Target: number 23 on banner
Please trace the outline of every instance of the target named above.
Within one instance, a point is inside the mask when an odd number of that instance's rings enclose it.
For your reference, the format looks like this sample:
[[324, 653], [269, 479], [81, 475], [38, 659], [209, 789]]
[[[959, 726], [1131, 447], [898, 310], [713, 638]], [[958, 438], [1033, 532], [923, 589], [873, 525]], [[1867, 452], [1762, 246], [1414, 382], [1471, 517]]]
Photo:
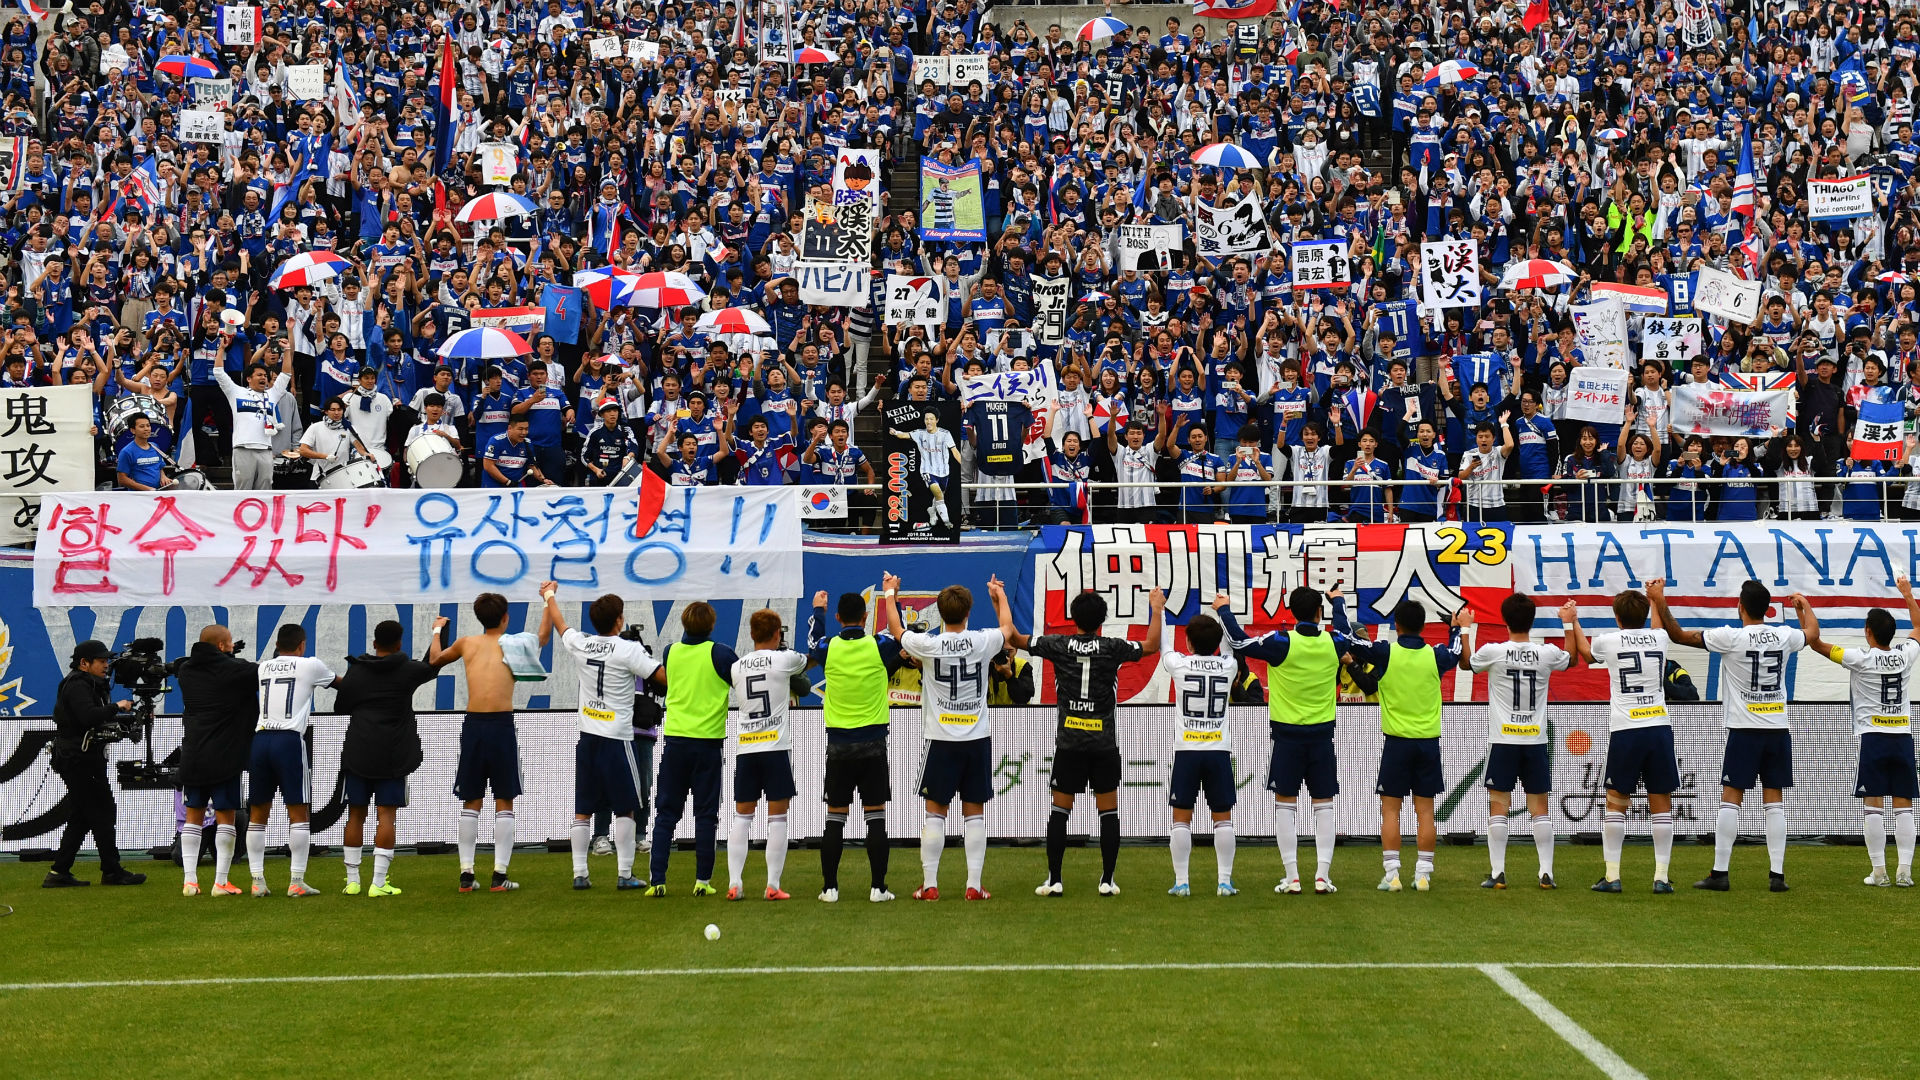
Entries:
[[[1484, 526], [1474, 531], [1480, 542], [1480, 547], [1471, 553], [1472, 560], [1489, 566], [1502, 565], [1508, 558], [1505, 530]], [[1446, 546], [1434, 559], [1443, 564], [1465, 564], [1469, 558], [1467, 547], [1470, 541], [1467, 531], [1459, 527], [1449, 526], [1434, 530], [1434, 536], [1446, 540]]]

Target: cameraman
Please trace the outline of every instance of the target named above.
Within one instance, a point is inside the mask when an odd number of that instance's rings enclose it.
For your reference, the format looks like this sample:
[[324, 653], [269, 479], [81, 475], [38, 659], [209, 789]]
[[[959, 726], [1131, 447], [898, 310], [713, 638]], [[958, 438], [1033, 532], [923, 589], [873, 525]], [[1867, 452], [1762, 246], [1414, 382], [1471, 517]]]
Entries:
[[184, 872], [183, 894], [191, 897], [200, 893], [197, 865], [206, 810], [210, 802], [217, 822], [215, 879], [212, 889], [215, 894], [239, 895], [241, 891], [230, 883], [229, 876], [237, 841], [237, 811], [244, 805], [240, 780], [248, 763], [257, 713], [257, 666], [234, 655], [235, 643], [227, 627], [216, 624], [205, 627], [190, 654], [175, 670], [182, 697], [184, 735], [181, 747], [180, 778], [187, 824], [181, 835], [181, 860]]
[[90, 738], [91, 734], [131, 707], [129, 701], [110, 702], [107, 675], [112, 655], [105, 643], [90, 639], [75, 646], [70, 666], [72, 670], [59, 684], [53, 714], [57, 734], [52, 745], [52, 766], [65, 782], [68, 792], [69, 820], [52, 867], [42, 885], [47, 889], [90, 885], [70, 873], [83, 840], [92, 832], [99, 855], [103, 885], [137, 885], [145, 883], [146, 875], [124, 870], [115, 841], [116, 805], [107, 776], [105, 742]]

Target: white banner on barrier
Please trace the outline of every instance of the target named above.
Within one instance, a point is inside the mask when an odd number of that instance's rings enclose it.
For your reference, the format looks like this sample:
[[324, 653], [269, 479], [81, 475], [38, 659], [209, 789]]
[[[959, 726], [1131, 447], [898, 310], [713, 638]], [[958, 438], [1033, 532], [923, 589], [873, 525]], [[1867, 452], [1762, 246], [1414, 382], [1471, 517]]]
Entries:
[[369, 489], [299, 493], [195, 492], [176, 496], [131, 492], [53, 494], [40, 519], [34, 566], [36, 605], [56, 607], [79, 604], [464, 603], [481, 591], [530, 593], [539, 582], [552, 579], [572, 598], [641, 590], [654, 600], [798, 596], [803, 588], [798, 488], [674, 488], [648, 534], [633, 538], [637, 490], [547, 488], [518, 490], [401, 491]]
[[66, 386], [39, 388], [11, 388], [0, 391], [0, 523], [0, 545], [20, 545], [33, 541], [43, 491], [86, 491], [93, 485], [93, 400], [87, 387]]

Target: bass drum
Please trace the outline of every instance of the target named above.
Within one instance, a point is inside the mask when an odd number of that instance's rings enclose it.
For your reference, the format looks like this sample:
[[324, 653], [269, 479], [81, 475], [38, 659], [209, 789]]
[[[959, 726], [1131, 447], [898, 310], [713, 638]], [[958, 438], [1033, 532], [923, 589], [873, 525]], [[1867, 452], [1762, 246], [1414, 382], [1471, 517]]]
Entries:
[[313, 488], [312, 471], [312, 462], [295, 454], [281, 454], [274, 459], [273, 486], [275, 490], [309, 490]]
[[630, 462], [613, 477], [608, 486], [613, 487], [631, 487], [637, 485], [645, 465], [638, 460]]
[[182, 490], [210, 490], [212, 486], [203, 471], [197, 468], [185, 468], [173, 472], [173, 478], [177, 487]]
[[464, 474], [464, 466], [452, 443], [442, 435], [428, 431], [416, 439], [406, 449], [405, 461], [416, 487], [427, 489], [447, 489], [457, 487]]
[[151, 396], [144, 395], [119, 397], [104, 407], [103, 418], [111, 442], [128, 432], [134, 417], [145, 415], [150, 418], [166, 415]]
[[371, 488], [384, 486], [379, 467], [371, 460], [360, 458], [334, 468], [322, 475], [317, 485], [319, 489], [328, 490]]

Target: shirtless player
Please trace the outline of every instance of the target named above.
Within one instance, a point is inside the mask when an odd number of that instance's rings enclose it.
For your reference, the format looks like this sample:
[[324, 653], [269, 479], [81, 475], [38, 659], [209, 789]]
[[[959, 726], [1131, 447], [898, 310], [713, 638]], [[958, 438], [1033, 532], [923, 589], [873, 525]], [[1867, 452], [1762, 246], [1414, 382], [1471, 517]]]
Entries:
[[458, 834], [461, 893], [474, 891], [476, 884], [474, 869], [481, 804], [490, 784], [494, 801], [494, 868], [490, 885], [493, 892], [507, 892], [520, 887], [507, 877], [516, 832], [513, 802], [523, 790], [513, 709], [514, 678], [500, 647], [509, 608], [507, 599], [499, 593], [482, 593], [473, 602], [473, 611], [482, 628], [482, 634], [464, 636], [442, 649], [441, 634], [449, 619], [436, 618], [426, 660], [437, 669], [459, 660], [465, 663], [468, 707], [462, 725], [454, 794], [463, 802]]

